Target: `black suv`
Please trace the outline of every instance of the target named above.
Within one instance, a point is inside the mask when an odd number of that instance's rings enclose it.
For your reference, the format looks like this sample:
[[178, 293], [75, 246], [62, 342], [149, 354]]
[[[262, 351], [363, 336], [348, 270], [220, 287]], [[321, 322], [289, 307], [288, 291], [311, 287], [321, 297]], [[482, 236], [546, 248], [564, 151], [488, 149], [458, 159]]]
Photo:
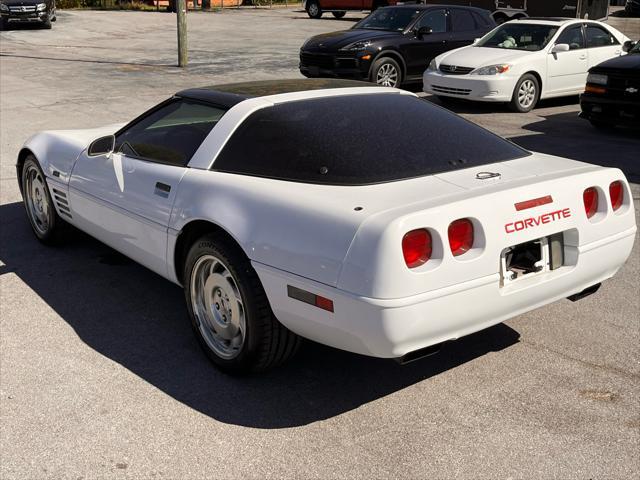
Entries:
[[496, 26], [488, 11], [472, 7], [432, 5], [404, 5], [387, 7], [378, 9], [357, 23], [349, 30], [317, 35], [307, 40], [300, 49], [300, 72], [307, 77], [338, 77], [370, 80], [380, 85], [396, 87], [404, 83], [421, 81], [423, 73], [433, 58], [446, 51], [471, 44], [477, 38], [481, 37]]
[[3, 30], [12, 25], [28, 23], [35, 24], [50, 29], [52, 26], [52, 22], [56, 20], [56, 11], [55, 0], [0, 0], [1, 26]]
[[581, 97], [581, 117], [588, 119], [595, 127], [608, 127], [622, 124], [640, 126], [640, 42], [626, 42], [623, 48], [628, 54], [605, 61], [589, 70], [585, 92]]

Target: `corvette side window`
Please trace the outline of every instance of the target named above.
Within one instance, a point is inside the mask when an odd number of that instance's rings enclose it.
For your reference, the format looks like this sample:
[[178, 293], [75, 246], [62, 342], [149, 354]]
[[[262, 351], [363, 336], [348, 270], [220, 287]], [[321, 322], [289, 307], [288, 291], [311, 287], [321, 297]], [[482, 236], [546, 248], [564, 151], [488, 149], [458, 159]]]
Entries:
[[588, 48], [616, 45], [619, 43], [613, 35], [603, 28], [595, 25], [588, 25], [586, 29], [587, 47]]
[[446, 10], [437, 10], [426, 13], [423, 17], [419, 19], [414, 28], [431, 27], [434, 34], [435, 33], [445, 33], [447, 30], [447, 25]]
[[575, 50], [584, 48], [584, 39], [581, 25], [576, 25], [566, 29], [561, 33], [556, 41], [556, 44], [568, 44], [571, 50]]
[[116, 140], [116, 151], [128, 156], [161, 163], [179, 166], [186, 166], [195, 152], [215, 125], [220, 119], [226, 110], [209, 105], [185, 99], [176, 99], [166, 104], [118, 134]]

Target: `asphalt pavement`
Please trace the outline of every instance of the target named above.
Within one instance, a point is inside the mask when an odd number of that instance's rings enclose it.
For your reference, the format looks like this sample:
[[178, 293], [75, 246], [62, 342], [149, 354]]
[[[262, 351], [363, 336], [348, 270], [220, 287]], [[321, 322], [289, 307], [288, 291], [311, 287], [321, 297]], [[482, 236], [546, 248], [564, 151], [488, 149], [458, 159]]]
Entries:
[[[266, 375], [239, 379], [220, 374], [207, 362], [191, 332], [181, 290], [89, 237], [79, 235], [63, 248], [41, 246], [32, 235], [22, 206], [13, 165], [21, 143], [39, 130], [84, 128], [129, 120], [184, 87], [258, 79], [298, 78], [297, 57], [299, 47], [310, 34], [349, 28], [361, 14], [312, 21], [298, 9], [244, 9], [188, 14], [190, 67], [177, 69], [175, 19], [173, 14], [114, 11], [60, 11], [52, 30], [17, 29], [0, 33], [0, 479], [70, 478], [576, 478], [637, 478], [640, 474], [640, 260], [638, 242], [626, 266], [596, 294], [574, 304], [566, 299], [447, 345], [440, 354], [408, 365], [350, 354], [308, 342], [290, 364]], [[456, 112], [530, 149], [622, 169], [633, 183], [635, 209], [640, 208], [640, 133], [631, 131], [598, 132], [578, 116], [577, 98], [544, 102], [530, 114], [512, 114], [502, 106], [455, 105]], [[630, 36], [640, 38], [640, 19], [612, 17], [611, 22]]]

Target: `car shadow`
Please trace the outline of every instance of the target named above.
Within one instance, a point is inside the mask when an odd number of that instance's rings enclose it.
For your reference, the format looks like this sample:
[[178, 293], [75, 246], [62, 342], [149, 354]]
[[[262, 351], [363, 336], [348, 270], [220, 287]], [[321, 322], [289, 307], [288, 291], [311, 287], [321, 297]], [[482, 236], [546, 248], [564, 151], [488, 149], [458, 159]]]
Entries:
[[620, 168], [624, 173], [628, 180], [635, 183], [640, 183], [640, 164], [639, 160], [640, 144], [640, 130], [621, 127], [602, 130], [594, 128], [588, 121], [578, 117], [578, 112], [566, 112], [557, 114], [542, 116], [543, 119], [523, 126], [523, 130], [533, 132], [530, 134], [511, 137], [510, 140], [529, 150], [573, 159], [602, 166]]
[[[423, 96], [425, 100], [444, 107], [457, 114], [480, 114], [511, 113], [515, 115], [520, 115], [510, 110], [506, 103], [476, 102], [459, 98], [438, 97], [431, 95]], [[579, 96], [562, 97], [550, 99], [540, 100], [536, 108], [533, 113], [540, 109], [575, 105], [579, 105]]]
[[0, 206], [0, 275], [13, 274], [53, 309], [75, 332], [86, 345], [122, 366], [180, 402], [216, 420], [231, 424], [266, 429], [293, 427], [331, 418], [492, 352], [504, 349], [519, 342], [519, 333], [503, 324], [445, 345], [439, 354], [402, 366], [391, 360], [376, 359], [348, 353], [306, 341], [297, 356], [285, 365], [267, 374], [236, 378], [220, 373], [208, 361], [195, 340], [187, 317], [182, 290], [86, 235], [76, 231], [66, 246], [54, 248], [43, 246], [34, 239], [20, 202]]

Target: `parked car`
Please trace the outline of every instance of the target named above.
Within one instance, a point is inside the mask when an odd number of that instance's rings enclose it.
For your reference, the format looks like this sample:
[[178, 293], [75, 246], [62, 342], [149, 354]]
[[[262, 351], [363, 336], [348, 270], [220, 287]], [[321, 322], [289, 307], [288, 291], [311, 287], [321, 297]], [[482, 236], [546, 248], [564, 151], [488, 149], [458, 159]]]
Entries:
[[640, 42], [629, 42], [624, 46], [628, 51], [628, 55], [606, 61], [590, 69], [585, 92], [581, 97], [581, 117], [588, 119], [596, 128], [609, 127], [621, 124], [640, 126]]
[[407, 91], [333, 80], [279, 80], [184, 90], [127, 124], [94, 129], [41, 132], [28, 140], [19, 153], [17, 171], [27, 216], [37, 238], [46, 243], [59, 239], [66, 222], [79, 228], [183, 288], [192, 326], [205, 352], [219, 368], [232, 372], [262, 371], [278, 364], [295, 353], [300, 336], [348, 351], [407, 362], [434, 351], [440, 343], [459, 338], [564, 297], [575, 300], [596, 291], [600, 283], [615, 274], [632, 251], [636, 228], [631, 191], [622, 171], [530, 152]]
[[347, 11], [358, 11], [369, 10], [373, 11], [380, 7], [397, 5], [398, 0], [303, 0], [302, 6], [311, 18], [318, 19], [322, 17], [323, 13], [327, 12], [331, 12], [335, 18], [340, 18], [344, 17]]
[[4, 29], [11, 25], [18, 24], [26, 24], [26, 23], [38, 25], [48, 29], [52, 28], [52, 22], [56, 21], [56, 9], [55, 0], [0, 0], [0, 11], [1, 23], [0, 27]]
[[307, 77], [337, 77], [369, 80], [383, 86], [396, 87], [404, 83], [419, 82], [425, 69], [431, 60], [443, 52], [469, 44], [490, 30], [495, 24], [487, 11], [469, 7], [452, 7], [413, 5], [379, 8], [348, 30], [317, 35], [307, 40], [300, 49], [300, 72]]
[[539, 99], [575, 95], [583, 93], [588, 69], [608, 59], [623, 55], [622, 43], [630, 39], [611, 26], [595, 21], [560, 19], [526, 19], [512, 21], [502, 24], [471, 46], [440, 55], [430, 64], [423, 77], [424, 91], [445, 98], [456, 98], [487, 102], [507, 102], [515, 112], [528, 112], [535, 107]]
[[625, 6], [625, 11], [627, 15], [631, 16], [635, 16], [640, 15], [640, 0], [627, 0]]

